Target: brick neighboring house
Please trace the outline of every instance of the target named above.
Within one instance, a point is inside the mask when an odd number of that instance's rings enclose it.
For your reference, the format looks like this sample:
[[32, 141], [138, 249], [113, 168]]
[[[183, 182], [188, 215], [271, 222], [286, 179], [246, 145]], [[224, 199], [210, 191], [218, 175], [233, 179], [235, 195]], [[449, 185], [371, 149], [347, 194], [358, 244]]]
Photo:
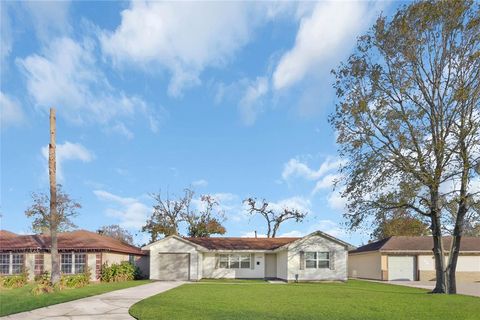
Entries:
[[[58, 248], [60, 256], [60, 265], [62, 273], [67, 274], [83, 273], [88, 267], [91, 272], [91, 281], [99, 280], [101, 266], [105, 263], [110, 264], [128, 260], [138, 266], [145, 277], [149, 277], [149, 262], [148, 253], [135, 246], [126, 244], [116, 239], [85, 230], [79, 230], [70, 232], [58, 233]], [[30, 280], [46, 271], [51, 271], [51, 258], [50, 249], [51, 243], [49, 235], [20, 235], [0, 229], [0, 275], [10, 275], [20, 273], [24, 267], [27, 268]]]
[[[388, 238], [370, 243], [353, 250], [349, 251], [349, 277], [354, 278], [362, 278], [388, 281], [393, 280], [427, 281], [431, 281], [435, 279], [435, 268], [433, 252], [433, 239], [429, 236], [419, 236], [415, 237], [401, 236], [393, 236]], [[476, 282], [480, 281], [480, 237], [462, 237], [456, 272], [457, 282]], [[443, 237], [444, 249], [449, 250], [451, 243], [451, 237]]]

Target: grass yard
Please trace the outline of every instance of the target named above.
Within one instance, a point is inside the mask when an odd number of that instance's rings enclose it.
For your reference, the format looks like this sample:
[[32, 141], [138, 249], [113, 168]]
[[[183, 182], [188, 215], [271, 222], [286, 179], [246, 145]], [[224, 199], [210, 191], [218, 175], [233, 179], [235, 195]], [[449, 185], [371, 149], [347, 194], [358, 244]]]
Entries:
[[311, 319], [431, 319], [439, 320], [444, 319], [479, 319], [480, 311], [480, 298], [459, 295], [453, 296], [427, 294], [427, 290], [385, 284], [351, 280], [346, 283], [317, 283], [283, 284], [253, 283], [234, 284], [208, 283], [186, 284], [177, 288], [141, 301], [133, 305], [129, 310], [131, 315], [141, 320], [154, 319], [209, 319], [290, 319], [294, 320]]
[[35, 296], [30, 293], [33, 285], [29, 284], [22, 288], [10, 289], [0, 288], [0, 316], [31, 310], [42, 307], [100, 294], [112, 291], [149, 283], [149, 280], [140, 280], [138, 281], [129, 281], [113, 283], [103, 283], [91, 284], [83, 288], [71, 289], [66, 289], [48, 294], [44, 294]]

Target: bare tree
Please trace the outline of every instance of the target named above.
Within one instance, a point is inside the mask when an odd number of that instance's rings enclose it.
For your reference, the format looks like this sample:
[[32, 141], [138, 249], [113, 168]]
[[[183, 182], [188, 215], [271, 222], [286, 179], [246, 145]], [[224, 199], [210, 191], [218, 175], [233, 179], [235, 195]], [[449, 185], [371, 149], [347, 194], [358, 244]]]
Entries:
[[186, 188], [183, 195], [177, 198], [171, 197], [167, 194], [165, 200], [162, 196], [160, 192], [152, 195], [155, 202], [152, 215], [143, 227], [142, 231], [150, 233], [151, 237], [151, 241], [157, 241], [160, 235], [166, 236], [179, 234], [179, 227], [181, 223], [186, 223], [188, 227], [188, 234], [193, 237], [206, 237], [212, 234], [225, 234], [225, 229], [222, 225], [224, 218], [223, 213], [218, 210], [219, 204], [212, 196], [205, 195], [200, 198], [199, 209], [190, 207], [195, 193], [192, 189]]
[[119, 226], [119, 225], [114, 224], [112, 225], [103, 226], [96, 232], [99, 234], [111, 237], [127, 244], [133, 245], [134, 241], [133, 239], [133, 235], [127, 230]]
[[267, 237], [275, 238], [277, 234], [279, 228], [283, 222], [290, 220], [295, 220], [295, 222], [301, 222], [305, 218], [308, 213], [306, 212], [302, 212], [296, 208], [292, 208], [284, 207], [276, 211], [264, 198], [262, 201], [261, 205], [257, 206], [257, 198], [246, 198], [243, 202], [247, 204], [249, 213], [252, 214], [260, 214], [265, 220], [267, 224]]
[[162, 235], [166, 236], [179, 234], [179, 223], [184, 221], [184, 214], [192, 199], [194, 192], [187, 188], [184, 192], [183, 196], [175, 199], [171, 198], [167, 192], [166, 198], [162, 197], [161, 192], [151, 195], [155, 202], [153, 206], [153, 213], [142, 228], [142, 231], [150, 233], [152, 242], [158, 240], [159, 236]]
[[209, 237], [213, 234], [226, 234], [226, 229], [222, 224], [225, 219], [224, 212], [219, 207], [218, 201], [210, 195], [202, 195], [200, 198], [200, 208], [190, 210], [190, 206], [187, 206], [187, 209], [183, 215], [183, 217], [188, 226], [188, 235], [191, 237]]

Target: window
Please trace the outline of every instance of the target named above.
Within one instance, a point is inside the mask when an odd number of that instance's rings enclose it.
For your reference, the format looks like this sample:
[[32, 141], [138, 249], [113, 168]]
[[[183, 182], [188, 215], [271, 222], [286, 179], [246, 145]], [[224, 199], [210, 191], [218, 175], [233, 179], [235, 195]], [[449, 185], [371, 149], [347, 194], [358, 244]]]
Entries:
[[219, 260], [219, 267], [222, 268], [228, 268], [229, 266], [229, 255], [222, 255], [224, 254], [220, 255]]
[[9, 274], [10, 256], [9, 252], [5, 254], [0, 254], [0, 274]]
[[219, 268], [234, 269], [249, 269], [251, 265], [250, 264], [250, 254], [241, 254], [243, 255], [235, 254], [221, 254], [219, 257]]
[[245, 268], [249, 269], [250, 267], [250, 255], [241, 255], [240, 258], [241, 259], [241, 263], [240, 268]]
[[18, 274], [22, 273], [23, 269], [23, 265], [24, 259], [23, 254], [12, 254], [12, 274]]
[[240, 256], [238, 255], [230, 255], [229, 258], [229, 268], [232, 269], [238, 269], [240, 266]]
[[23, 269], [24, 262], [24, 258], [23, 254], [13, 253], [4, 253], [0, 254], [0, 274], [17, 274], [22, 273]]
[[129, 257], [129, 263], [133, 265], [135, 265], [135, 256], [132, 254], [130, 254]]
[[329, 268], [330, 264], [330, 256], [329, 252], [305, 252], [305, 267], [308, 268]]
[[86, 270], [86, 254], [82, 253], [78, 253], [74, 255], [75, 259], [75, 264], [74, 273], [84, 273]]
[[64, 253], [62, 254], [61, 255], [61, 272], [65, 274], [71, 274], [72, 272], [72, 260], [73, 254], [71, 253]]
[[84, 253], [62, 253], [61, 256], [61, 272], [65, 274], [75, 274], [82, 273], [86, 271], [86, 254]]

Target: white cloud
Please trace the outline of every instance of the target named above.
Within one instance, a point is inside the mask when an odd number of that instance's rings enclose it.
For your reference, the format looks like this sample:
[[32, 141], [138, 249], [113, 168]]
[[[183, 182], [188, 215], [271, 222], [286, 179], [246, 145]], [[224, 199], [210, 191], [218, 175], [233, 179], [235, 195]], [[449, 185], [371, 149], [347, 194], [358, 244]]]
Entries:
[[104, 53], [110, 56], [115, 64], [127, 64], [146, 67], [154, 64], [169, 71], [172, 76], [169, 87], [169, 93], [174, 96], [180, 94], [183, 88], [200, 83], [199, 75], [206, 67], [224, 65], [238, 49], [248, 42], [252, 28], [257, 24], [256, 11], [252, 4], [240, 2], [154, 2], [132, 1], [131, 7], [121, 12], [121, 23], [113, 33], [105, 31], [99, 35]]
[[305, 233], [301, 231], [297, 230], [293, 230], [288, 232], [280, 234], [279, 237], [301, 237], [305, 236]]
[[[57, 178], [59, 182], [64, 181], [63, 167], [63, 163], [68, 160], [78, 160], [84, 162], [89, 162], [93, 160], [94, 156], [91, 152], [82, 145], [78, 143], [73, 143], [66, 141], [65, 143], [56, 145], [56, 168]], [[41, 148], [41, 152], [46, 164], [46, 171], [48, 175], [48, 165], [49, 149], [48, 145]]]
[[201, 179], [199, 180], [193, 181], [192, 184], [193, 187], [204, 187], [208, 186], [208, 181], [204, 180], [206, 179]]
[[1, 8], [0, 13], [0, 62], [3, 69], [3, 63], [6, 58], [10, 55], [12, 48], [12, 44], [13, 40], [12, 33], [10, 17], [9, 12], [9, 6], [8, 8], [9, 3], [2, 1], [0, 4]]
[[332, 1], [328, 2], [318, 2], [311, 15], [301, 19], [294, 47], [282, 56], [273, 75], [273, 83], [276, 90], [288, 87], [303, 79], [306, 75], [315, 73], [319, 66], [327, 60], [338, 56], [339, 52], [355, 43], [355, 38], [364, 27], [370, 24], [371, 18], [376, 15], [377, 10], [372, 10], [371, 6], [368, 2], [356, 1], [352, 2], [348, 1]]
[[25, 1], [21, 3], [29, 15], [30, 22], [32, 22], [38, 39], [43, 42], [50, 41], [52, 37], [62, 34], [68, 33], [71, 29], [69, 22], [69, 17], [70, 1]]
[[319, 222], [311, 226], [309, 230], [309, 234], [315, 231], [321, 231], [335, 237], [341, 237], [346, 235], [345, 230], [340, 227], [337, 223], [331, 220], [320, 220]]
[[338, 189], [340, 190], [336, 190], [329, 194], [327, 198], [327, 200], [329, 207], [335, 210], [342, 211], [344, 211], [346, 207], [347, 202], [346, 198], [342, 198], [341, 195], [344, 189]]
[[120, 122], [118, 122], [106, 130], [109, 132], [111, 132], [119, 134], [124, 136], [129, 140], [133, 139], [134, 135], [132, 131], [127, 128], [124, 123]]
[[344, 162], [343, 160], [337, 158], [331, 157], [327, 157], [321, 165], [318, 170], [314, 170], [310, 168], [307, 164], [295, 158], [290, 159], [284, 166], [282, 173], [282, 179], [287, 180], [293, 177], [298, 177], [303, 178], [309, 180], [315, 180], [319, 179], [329, 171], [338, 169]]
[[265, 77], [257, 77], [255, 81], [251, 82], [247, 87], [243, 96], [239, 103], [240, 112], [244, 123], [247, 125], [251, 125], [255, 122], [257, 115], [261, 112], [262, 104], [260, 100], [268, 93], [269, 87], [268, 79]]
[[27, 89], [37, 108], [46, 112], [52, 106], [58, 108], [58, 114], [77, 124], [97, 122], [108, 124], [116, 117], [131, 117], [137, 112], [143, 113], [148, 119], [153, 116], [146, 104], [142, 99], [136, 96], [128, 96], [122, 91], [118, 91], [114, 89], [96, 61], [94, 53], [94, 43], [87, 39], [82, 42], [78, 43], [67, 37], [53, 39], [48, 47], [44, 48], [42, 54], [34, 54], [22, 59], [17, 59], [18, 64], [24, 72], [27, 79]]
[[25, 117], [21, 107], [17, 101], [0, 91], [0, 127], [3, 128], [7, 127], [11, 125], [18, 125], [25, 121]]
[[148, 217], [151, 212], [151, 208], [138, 200], [139, 199], [128, 197], [122, 197], [103, 190], [95, 190], [94, 193], [98, 199], [109, 202], [113, 208], [108, 208], [105, 212], [107, 216], [119, 219], [119, 225], [126, 228], [140, 229], [145, 223]]
[[296, 209], [302, 212], [310, 212], [311, 210], [311, 203], [309, 199], [302, 197], [298, 196], [294, 196], [289, 198], [283, 199], [277, 202], [270, 202], [268, 207], [274, 209], [272, 210], [280, 211], [287, 208], [290, 209]]
[[331, 190], [334, 188], [335, 182], [340, 181], [338, 180], [342, 177], [341, 176], [340, 174], [327, 174], [319, 180], [317, 182], [311, 194], [315, 194], [321, 190]]

